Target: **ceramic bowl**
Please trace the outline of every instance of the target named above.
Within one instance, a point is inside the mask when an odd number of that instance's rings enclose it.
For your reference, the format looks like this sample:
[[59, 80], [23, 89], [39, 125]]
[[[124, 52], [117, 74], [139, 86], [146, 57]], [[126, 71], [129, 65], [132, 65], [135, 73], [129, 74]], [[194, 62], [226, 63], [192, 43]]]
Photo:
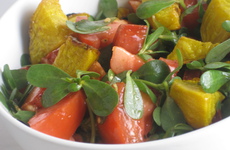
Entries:
[[[30, 128], [13, 118], [0, 103], [0, 115], [1, 123], [3, 123], [8, 131], [19, 145], [25, 150], [96, 150], [205, 150], [230, 149], [229, 145], [230, 133], [230, 117], [206, 127], [189, 133], [174, 137], [161, 140], [132, 144], [117, 145], [105, 144], [93, 144], [69, 141], [60, 139], [41, 133]], [[0, 67], [2, 68], [4, 64], [9, 64], [10, 68], [15, 69], [20, 67], [20, 58], [21, 54], [27, 52], [29, 39], [28, 36], [28, 30], [30, 18], [41, 0], [18, 0], [2, 17], [0, 20]], [[60, 0], [63, 11], [67, 14], [73, 12], [87, 12], [94, 15], [97, 11], [97, 5], [99, 0]], [[128, 0], [118, 0], [119, 5], [127, 5]]]

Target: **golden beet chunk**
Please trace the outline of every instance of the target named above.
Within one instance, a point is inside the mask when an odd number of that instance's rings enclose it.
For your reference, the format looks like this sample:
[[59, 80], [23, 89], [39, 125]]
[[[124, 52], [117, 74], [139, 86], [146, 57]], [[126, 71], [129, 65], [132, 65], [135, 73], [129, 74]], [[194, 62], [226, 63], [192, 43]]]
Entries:
[[[181, 8], [180, 10], [179, 5], [178, 3], [174, 3], [174, 4], [168, 7], [163, 9], [148, 19], [149, 22], [152, 28], [155, 29], [162, 25], [170, 30], [177, 30], [181, 28], [180, 18], [181, 12]], [[147, 0], [142, 0], [142, 2], [149, 1]]]
[[213, 118], [216, 112], [216, 106], [218, 102], [222, 101], [225, 97], [219, 92], [218, 91], [214, 93], [205, 93], [202, 89], [202, 88], [198, 83], [197, 81], [175, 79], [171, 87], [170, 91], [170, 95], [174, 100], [182, 111], [186, 120], [188, 124], [195, 128], [200, 128], [209, 125], [212, 121]]
[[230, 38], [230, 33], [226, 31], [222, 28], [222, 23], [227, 20], [230, 20], [230, 1], [228, 0], [212, 0], [208, 6], [203, 18], [200, 32], [201, 32], [202, 41], [206, 42], [219, 43], [223, 42], [224, 41], [229, 38]]
[[187, 63], [196, 60], [205, 58], [208, 52], [214, 47], [218, 45], [219, 44], [213, 44], [210, 42], [203, 42], [190, 38], [183, 36], [178, 40], [178, 41], [172, 52], [167, 56], [167, 59], [176, 60], [177, 60], [177, 54], [176, 52], [178, 48], [181, 51], [184, 62], [185, 63]]
[[71, 32], [66, 25], [67, 17], [62, 10], [58, 0], [42, 0], [33, 15], [31, 19], [30, 28], [29, 35], [30, 33], [30, 43], [29, 48], [31, 59], [32, 64], [40, 63], [41, 59], [45, 56], [50, 52], [56, 49], [66, 41], [67, 37], [70, 33]]
[[86, 44], [80, 42], [71, 37], [68, 37], [68, 38], [64, 44], [60, 47], [58, 54], [53, 64], [55, 66], [61, 69], [70, 75], [74, 77], [76, 76], [76, 70], [88, 70], [91, 66], [98, 58], [100, 54], [100, 52], [96, 48], [89, 46]]

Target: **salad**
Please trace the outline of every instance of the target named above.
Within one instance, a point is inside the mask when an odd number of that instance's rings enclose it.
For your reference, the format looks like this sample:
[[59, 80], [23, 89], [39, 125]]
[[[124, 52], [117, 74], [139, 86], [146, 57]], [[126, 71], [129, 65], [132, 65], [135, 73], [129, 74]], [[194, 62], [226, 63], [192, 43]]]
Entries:
[[98, 13], [94, 16], [85, 12], [64, 14], [58, 0], [42, 0], [31, 18], [29, 33], [30, 37], [29, 53], [21, 56], [21, 68], [12, 70], [9, 65], [5, 65], [2, 73], [3, 85], [1, 85], [0, 99], [2, 103], [15, 118], [31, 128], [49, 135], [67, 140], [92, 143], [117, 144], [135, 143], [162, 139], [184, 134], [209, 125], [230, 116], [230, 101], [229, 97], [230, 91], [230, 65], [229, 61], [230, 43], [230, 17], [227, 10], [230, 2], [224, 0], [128, 0], [129, 8], [119, 7], [116, 0], [100, 0], [98, 6]]

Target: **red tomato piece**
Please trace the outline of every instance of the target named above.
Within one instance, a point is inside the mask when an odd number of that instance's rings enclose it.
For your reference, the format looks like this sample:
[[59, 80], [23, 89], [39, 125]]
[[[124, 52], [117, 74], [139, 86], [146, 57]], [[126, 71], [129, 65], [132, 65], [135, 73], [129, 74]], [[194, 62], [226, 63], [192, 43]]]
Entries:
[[51, 107], [45, 108], [38, 110], [34, 117], [31, 118], [28, 123], [29, 123], [30, 127], [38, 131], [42, 132], [46, 134], [60, 138], [69, 140], [73, 135], [80, 124], [83, 118], [86, 111], [86, 104], [85, 100], [86, 98], [82, 90], [77, 92], [71, 93], [64, 98], [59, 102]]
[[[184, 17], [182, 22], [183, 26], [187, 27], [190, 32], [193, 32], [199, 25], [200, 24], [199, 20], [200, 16], [199, 18], [199, 12], [198, 7], [194, 9], [192, 13], [187, 15]], [[184, 0], [184, 2], [187, 7], [187, 8], [197, 4], [198, 0]], [[205, 9], [207, 8], [207, 4], [205, 2], [203, 5], [204, 10]], [[184, 11], [182, 8], [182, 12]]]
[[118, 19], [107, 25], [111, 27], [110, 29], [105, 31], [96, 33], [88, 34], [75, 34], [75, 35], [78, 39], [80, 41], [94, 47], [98, 49], [105, 47], [109, 45], [113, 42], [114, 37], [117, 31], [117, 28], [122, 24], [127, 24], [128, 22], [124, 20], [118, 20]]
[[42, 57], [41, 63], [49, 64], [53, 64], [53, 63], [55, 60], [58, 54], [59, 50], [59, 49], [55, 50], [54, 50], [49, 53], [43, 58]]
[[146, 141], [145, 137], [150, 131], [153, 127], [153, 123], [152, 114], [155, 107], [155, 104], [153, 104], [148, 95], [142, 93], [143, 100], [144, 104], [144, 113], [142, 118], [140, 119], [133, 119], [127, 115], [124, 109], [123, 98], [125, 87], [125, 83], [117, 83], [119, 98], [119, 103], [112, 113], [108, 116], [105, 118], [104, 122], [100, 123], [100, 118], [98, 118], [98, 126], [99, 134], [100, 134], [103, 141], [103, 142], [111, 144], [117, 144], [134, 143]]
[[[177, 61], [175, 60], [166, 59], [162, 57], [160, 57], [159, 60], [164, 61], [168, 66], [169, 67], [171, 72], [173, 71], [179, 66]], [[177, 71], [176, 73], [171, 76], [174, 77], [177, 75]]]
[[127, 50], [128, 51], [133, 54], [137, 54], [140, 50], [142, 47], [146, 37], [146, 35], [148, 31], [148, 27], [145, 25], [126, 24], [125, 24], [121, 24], [117, 30], [117, 32], [114, 38], [113, 44], [115, 45], [113, 46], [118, 46], [123, 48]]
[[142, 2], [141, 0], [129, 0], [129, 2], [128, 2], [132, 8], [135, 13], [138, 7]]
[[124, 49], [124, 48], [116, 46], [114, 46], [112, 50], [113, 51], [112, 56], [110, 62], [110, 68], [117, 74], [122, 72], [128, 70], [136, 71], [137, 70], [145, 63], [141, 58], [136, 55], [132, 54]]
[[44, 93], [45, 89], [46, 88], [35, 87], [30, 93], [26, 99], [24, 104], [23, 104], [21, 108], [24, 110], [31, 111], [36, 111], [38, 109], [43, 108], [41, 101], [42, 94]]

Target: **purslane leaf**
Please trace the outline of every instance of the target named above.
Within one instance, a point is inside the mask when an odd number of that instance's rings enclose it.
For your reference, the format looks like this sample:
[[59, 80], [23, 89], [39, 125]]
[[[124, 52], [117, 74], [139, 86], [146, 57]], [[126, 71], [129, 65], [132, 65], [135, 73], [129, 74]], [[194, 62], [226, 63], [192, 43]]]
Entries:
[[70, 83], [60, 80], [61, 81], [57, 81], [59, 82], [53, 84], [49, 84], [49, 86], [45, 91], [42, 96], [42, 105], [45, 107], [49, 107], [57, 103], [67, 95], [71, 92], [69, 91], [68, 87]]
[[137, 12], [136, 13], [138, 17], [142, 19], [146, 19], [150, 17], [161, 10], [170, 6], [174, 3], [175, 3], [175, 0], [150, 0], [152, 1], [147, 1], [143, 3], [137, 8]]
[[31, 66], [27, 73], [27, 79], [29, 83], [35, 86], [40, 87], [47, 88], [60, 81], [62, 77], [63, 78], [67, 78], [72, 77], [60, 69], [51, 65], [45, 64], [38, 64], [36, 65]]
[[125, 109], [127, 113], [131, 118], [136, 119], [140, 119], [142, 117], [143, 113], [143, 101], [140, 90], [139, 89], [137, 85], [131, 77], [130, 74], [132, 72], [127, 72], [126, 79], [126, 83], [124, 95], [124, 103]]
[[116, 91], [108, 84], [107, 83], [92, 79], [87, 79], [83, 81], [82, 82], [82, 86], [84, 90], [87, 97], [87, 103], [88, 105], [96, 115], [101, 116], [106, 116], [110, 114], [114, 109], [118, 103], [118, 95]]

